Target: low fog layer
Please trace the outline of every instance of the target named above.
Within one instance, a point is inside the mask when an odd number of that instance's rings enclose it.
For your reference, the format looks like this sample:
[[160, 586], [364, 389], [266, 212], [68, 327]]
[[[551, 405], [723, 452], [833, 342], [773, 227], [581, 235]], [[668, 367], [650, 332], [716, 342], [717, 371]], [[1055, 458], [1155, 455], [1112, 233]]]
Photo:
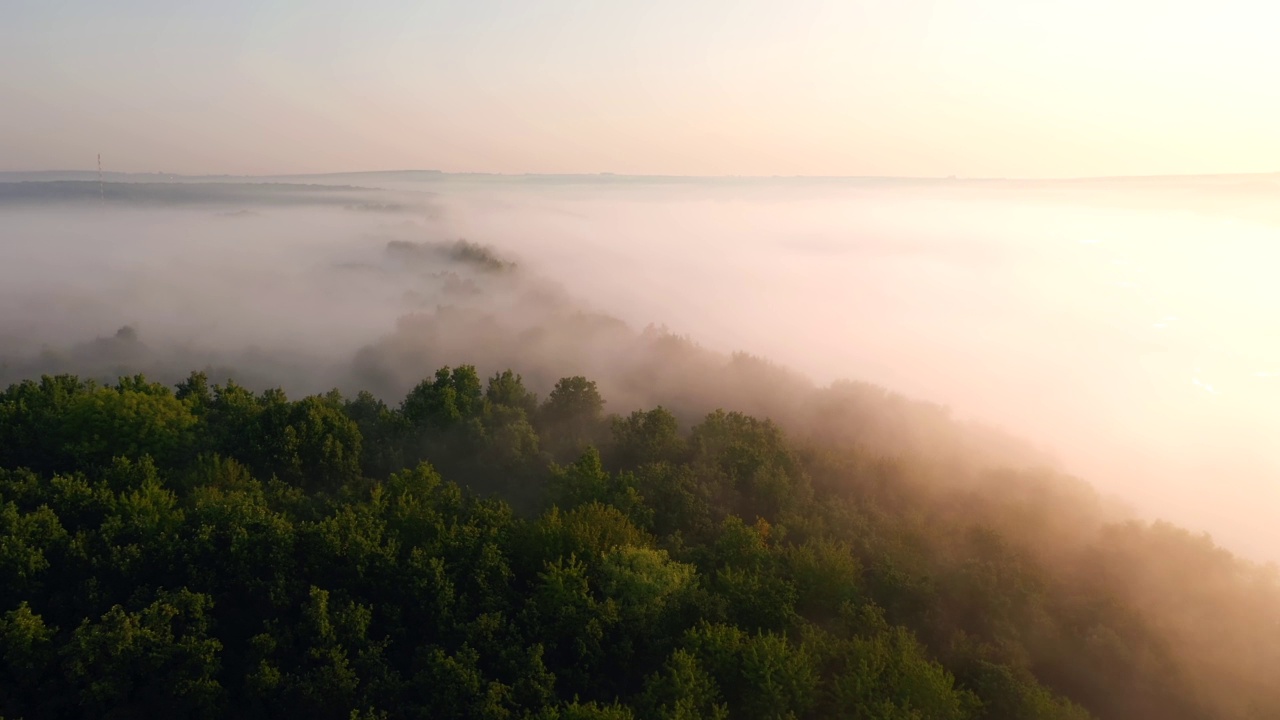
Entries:
[[[402, 173], [285, 179], [273, 186], [234, 181], [97, 183], [76, 175], [0, 185], [0, 383], [51, 371], [104, 377], [141, 371], [171, 382], [201, 367], [255, 386], [280, 385], [293, 393], [369, 388], [394, 399], [441, 364], [475, 363], [486, 373], [513, 366], [541, 393], [562, 375], [585, 374], [599, 380], [614, 413], [663, 401], [693, 415], [719, 403], [739, 385], [772, 385], [741, 409], [786, 414], [786, 397], [847, 378], [948, 406], [952, 417], [1012, 432], [1137, 511], [1208, 531], [1228, 547], [1254, 557], [1276, 559], [1272, 520], [1280, 511], [1280, 344], [1280, 294], [1269, 275], [1280, 261], [1279, 179], [1256, 177], [1039, 183], [855, 181], [719, 181], [465, 177]], [[976, 436], [1017, 463], [1052, 461], [986, 432]], [[774, 361], [790, 371], [729, 354], [735, 350]], [[723, 380], [720, 388], [680, 380], [696, 376]], [[866, 385], [849, 384], [847, 392], [876, 393]]]

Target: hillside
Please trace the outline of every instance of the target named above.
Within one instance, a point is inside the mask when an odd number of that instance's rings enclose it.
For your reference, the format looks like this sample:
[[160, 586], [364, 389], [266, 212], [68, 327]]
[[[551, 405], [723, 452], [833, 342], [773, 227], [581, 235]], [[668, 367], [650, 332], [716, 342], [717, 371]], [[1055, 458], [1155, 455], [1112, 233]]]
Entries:
[[1207, 540], [1167, 525], [1114, 521], [1088, 486], [1047, 469], [998, 469], [958, 442], [966, 431], [926, 407], [851, 384], [805, 391], [775, 420], [716, 410], [689, 424], [663, 407], [612, 416], [594, 381], [565, 377], [541, 400], [511, 371], [487, 378], [464, 366], [442, 369], [390, 406], [368, 393], [289, 399], [278, 389], [258, 393], [194, 373], [174, 388], [129, 376], [110, 386], [62, 375], [17, 383], [0, 395], [0, 707], [3, 717], [151, 716], [474, 717], [1270, 718], [1280, 715], [1280, 593], [1275, 572], [1239, 561]]

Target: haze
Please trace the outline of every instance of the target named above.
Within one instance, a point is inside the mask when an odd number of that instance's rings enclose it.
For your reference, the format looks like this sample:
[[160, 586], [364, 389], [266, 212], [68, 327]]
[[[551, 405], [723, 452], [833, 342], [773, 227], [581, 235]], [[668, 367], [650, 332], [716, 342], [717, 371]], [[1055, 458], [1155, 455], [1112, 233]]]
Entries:
[[[1267, 275], [1280, 259], [1280, 223], [1268, 198], [1280, 190], [1280, 178], [1266, 176], [1081, 183], [712, 181], [630, 178], [503, 178], [402, 173], [358, 176], [379, 193], [345, 187], [357, 177], [310, 178], [342, 188], [283, 194], [266, 189], [297, 186], [190, 185], [203, 203], [160, 198], [164, 185], [136, 185], [135, 199], [96, 200], [97, 183], [73, 184], [86, 198], [17, 197], [11, 183], [0, 206], [0, 293], [5, 382], [51, 370], [101, 375], [141, 370], [173, 380], [198, 367], [295, 392], [378, 387], [394, 398], [438, 363], [515, 364], [528, 375], [594, 374], [609, 388], [613, 364], [628, 362], [623, 341], [555, 342], [505, 357], [481, 331], [433, 340], [400, 318], [445, 305], [480, 308], [520, 332], [554, 323], [527, 299], [531, 287], [553, 307], [618, 317], [635, 330], [657, 323], [716, 352], [746, 351], [781, 363], [823, 384], [851, 378], [949, 406], [955, 418], [977, 420], [1023, 438], [1140, 514], [1210, 531], [1223, 544], [1253, 558], [1276, 560], [1273, 519], [1280, 510], [1280, 451], [1271, 440], [1280, 426], [1280, 338], [1268, 330], [1280, 314], [1280, 295]], [[476, 275], [472, 291], [449, 291], [449, 262], [433, 260], [419, 268], [390, 241], [444, 248], [459, 237], [480, 243], [520, 265], [519, 277]], [[400, 348], [393, 375], [371, 375], [367, 352], [371, 347]], [[146, 353], [92, 341], [125, 326], [142, 341]], [[644, 407], [658, 395], [609, 393], [621, 402]]]
[[8, 0], [0, 26], [0, 170], [88, 169], [101, 151], [110, 170], [184, 173], [273, 173], [412, 168], [498, 172], [597, 172], [683, 174], [1047, 177], [1280, 170], [1280, 94], [1270, 90], [1280, 58], [1275, 7], [1247, 0], [1217, 2], [948, 0], [766, 2], [754, 0], [576, 2], [489, 0], [470, 2], [229, 0], [209, 5], [128, 0], [106, 4], [79, 0]]
[[[442, 277], [388, 270], [387, 239], [444, 244], [466, 236], [521, 262], [525, 282], [546, 282], [565, 303], [620, 318], [637, 330], [653, 322], [717, 351], [748, 350], [823, 382], [853, 377], [951, 407], [956, 416], [994, 424], [1042, 446], [1069, 468], [1140, 509], [1206, 530], [1241, 552], [1274, 558], [1271, 518], [1280, 510], [1280, 396], [1280, 296], [1267, 274], [1280, 261], [1275, 204], [1280, 153], [1280, 94], [1266, 91], [1280, 62], [1275, 11], [1258, 3], [947, 2], [643, 3], [381, 2], [226, 2], [203, 8], [135, 0], [116, 3], [8, 2], [0, 28], [0, 166], [9, 181], [98, 179], [89, 170], [101, 152], [110, 191], [7, 185], [0, 236], [1, 328], [10, 377], [53, 369], [126, 370], [137, 357], [92, 343], [128, 326], [175, 371], [209, 363], [307, 391], [346, 381], [354, 353], [394, 331], [397, 318], [454, 298]], [[327, 196], [191, 186], [182, 197], [151, 188], [131, 197], [116, 183], [229, 173], [259, 176], [411, 167], [502, 173], [653, 173], [663, 178], [358, 174], [292, 181], [349, 186]], [[684, 175], [952, 177], [1151, 176], [1143, 180], [1068, 183], [678, 179]], [[397, 390], [412, 373], [404, 366], [384, 390]]]

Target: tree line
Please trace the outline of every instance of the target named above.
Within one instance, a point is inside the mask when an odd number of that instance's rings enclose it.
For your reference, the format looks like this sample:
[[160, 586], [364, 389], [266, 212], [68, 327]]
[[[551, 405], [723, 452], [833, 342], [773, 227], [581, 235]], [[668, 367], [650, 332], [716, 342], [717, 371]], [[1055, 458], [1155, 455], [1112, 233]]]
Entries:
[[1280, 717], [1280, 604], [1274, 569], [1245, 564], [1207, 540], [1166, 524], [1102, 523], [1090, 490], [1047, 471], [999, 470], [962, 486], [937, 481], [937, 466], [812, 434], [794, 435], [767, 418], [715, 410], [688, 428], [664, 407], [610, 415], [594, 381], [564, 377], [541, 399], [511, 370], [484, 379], [473, 366], [443, 367], [392, 406], [368, 392], [289, 398], [281, 390], [256, 391], [195, 372], [172, 388], [134, 375], [108, 385], [63, 374], [14, 384], [0, 395], [0, 715], [6, 718], [300, 716], [319, 718], [874, 718], [880, 720]]

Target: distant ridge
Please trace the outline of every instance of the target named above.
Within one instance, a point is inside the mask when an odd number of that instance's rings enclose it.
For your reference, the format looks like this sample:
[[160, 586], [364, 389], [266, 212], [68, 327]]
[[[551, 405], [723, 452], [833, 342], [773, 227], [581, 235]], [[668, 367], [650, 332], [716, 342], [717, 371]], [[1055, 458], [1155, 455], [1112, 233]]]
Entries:
[[[1210, 182], [1254, 180], [1280, 180], [1280, 171], [1268, 173], [1237, 173], [1048, 177], [1039, 178], [892, 176], [723, 175], [719, 176], [687, 175], [595, 173], [499, 173], [404, 169], [290, 174], [244, 175], [190, 175], [156, 172], [103, 172], [102, 177], [109, 182], [128, 183], [296, 183], [309, 181], [313, 184], [332, 185], [335, 180], [349, 178], [364, 181], [437, 182], [462, 181], [546, 183], [630, 184], [641, 183], [667, 184], [700, 183], [903, 183], [907, 184], [1074, 183], [1121, 182], [1125, 183]], [[97, 181], [97, 172], [93, 170], [46, 170], [42, 171], [0, 171], [0, 182]]]
[[265, 206], [326, 206], [353, 210], [387, 212], [422, 211], [430, 207], [430, 192], [415, 191], [394, 193], [373, 188], [333, 184], [224, 181], [220, 182], [186, 179], [169, 182], [149, 182], [149, 177], [128, 182], [113, 180], [102, 184], [95, 180], [44, 179], [13, 182], [0, 175], [0, 206], [82, 202], [90, 200], [116, 204], [157, 206], [172, 205]]

